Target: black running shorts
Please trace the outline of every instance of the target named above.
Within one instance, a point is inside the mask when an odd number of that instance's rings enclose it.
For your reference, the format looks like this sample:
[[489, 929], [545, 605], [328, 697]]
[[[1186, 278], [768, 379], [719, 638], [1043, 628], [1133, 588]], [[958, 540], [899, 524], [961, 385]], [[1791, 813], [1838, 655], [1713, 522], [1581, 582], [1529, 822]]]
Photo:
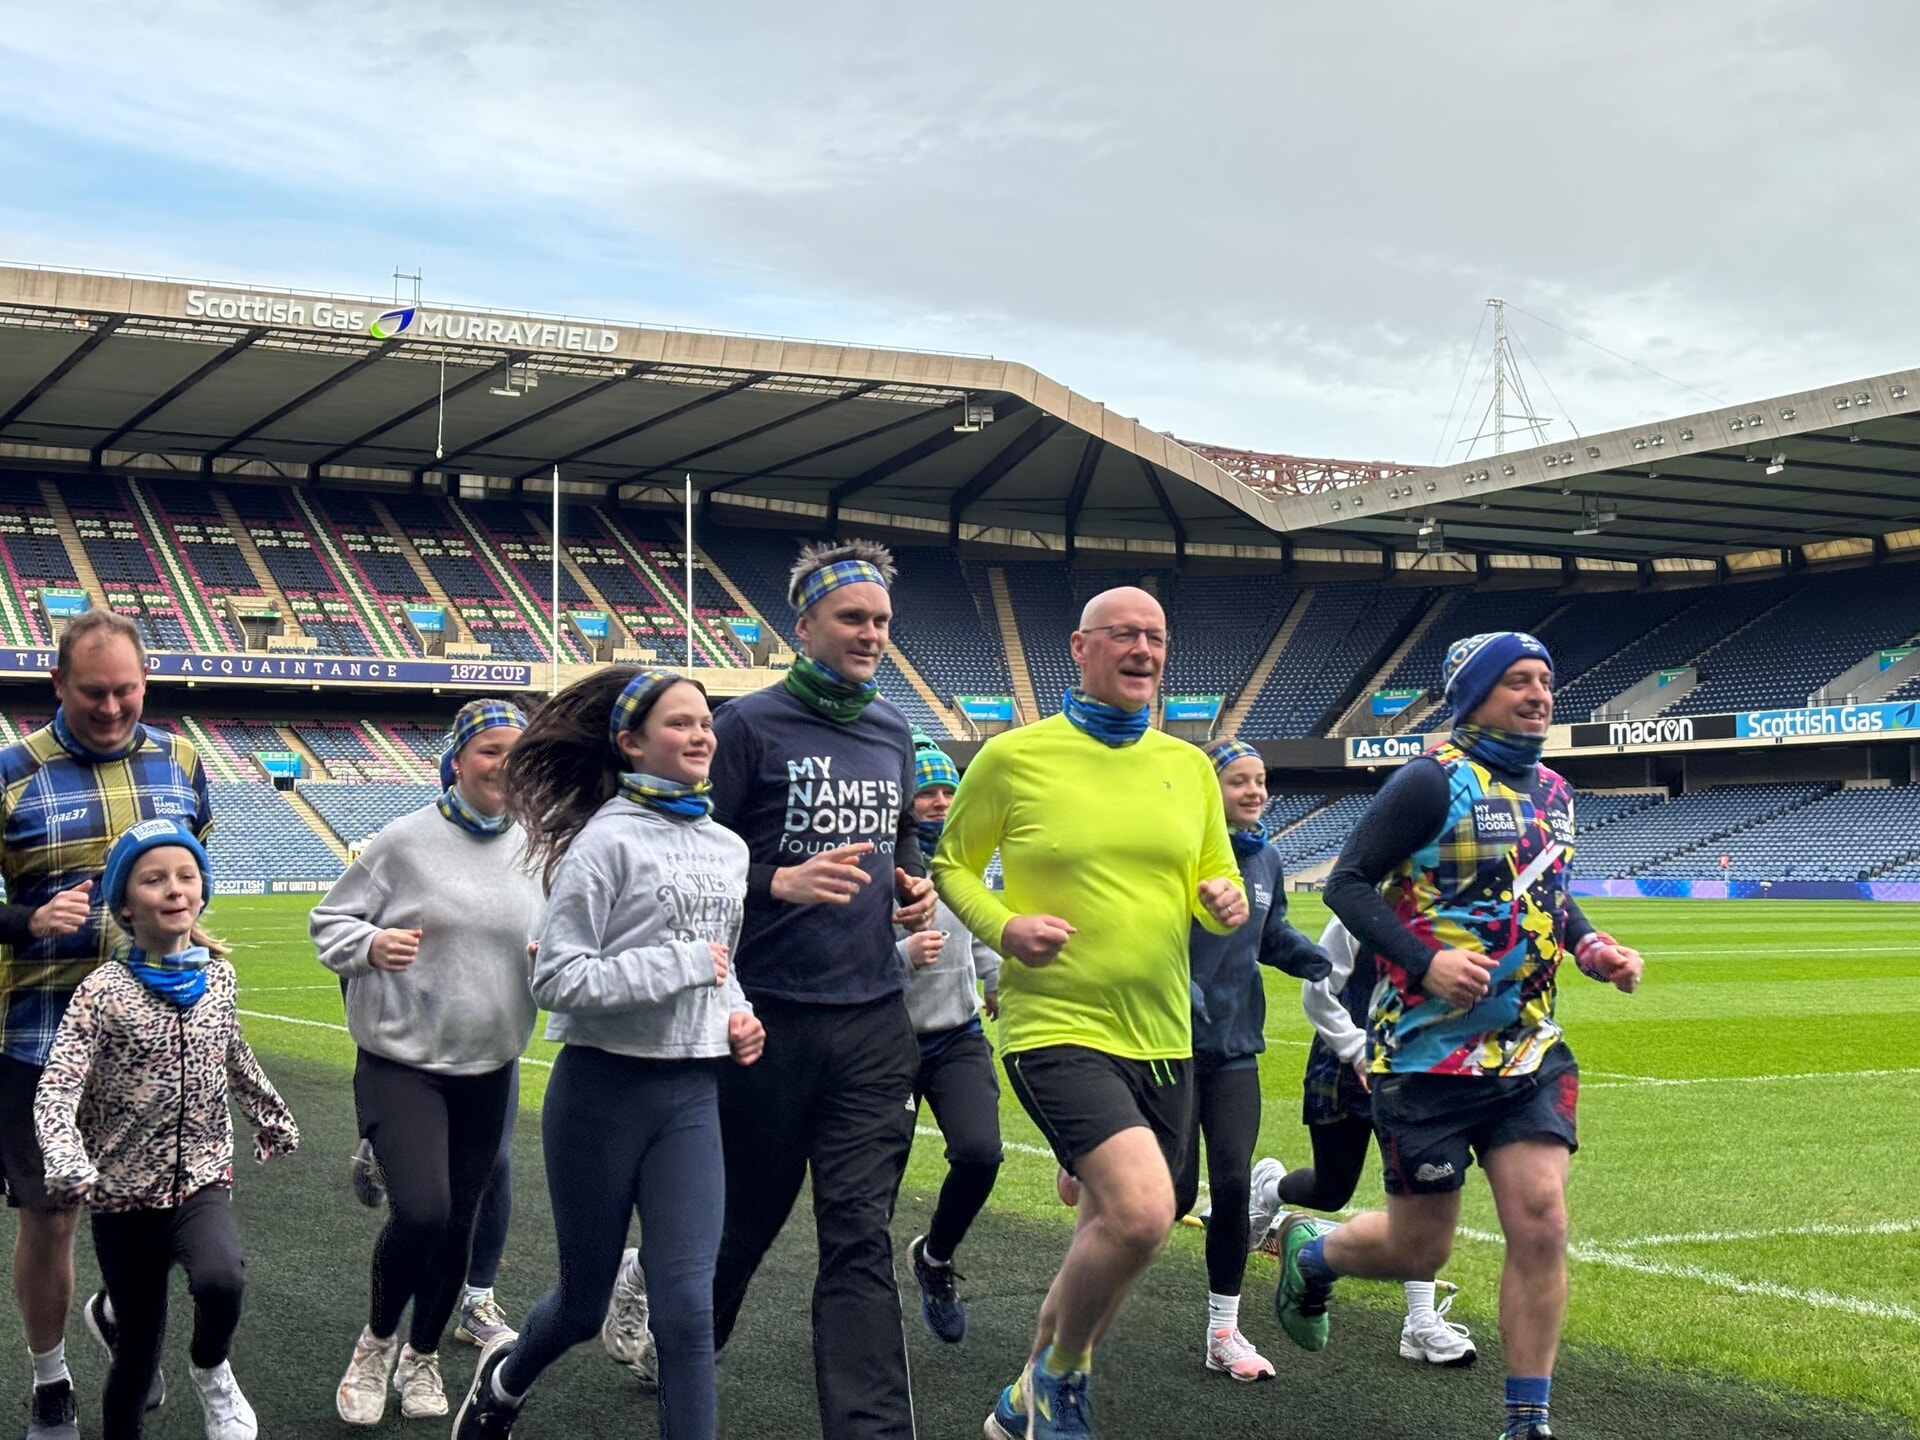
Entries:
[[1007, 1054], [1003, 1059], [1014, 1093], [1046, 1139], [1060, 1164], [1072, 1174], [1075, 1161], [1125, 1129], [1145, 1126], [1155, 1138], [1172, 1174], [1182, 1158], [1193, 1117], [1192, 1059], [1135, 1061], [1082, 1046], [1058, 1045]]
[[64, 1208], [51, 1199], [45, 1187], [43, 1156], [38, 1141], [33, 1114], [34, 1097], [43, 1068], [8, 1056], [0, 1056], [0, 1177], [4, 1177], [8, 1206], [44, 1213]]
[[1481, 1077], [1416, 1073], [1373, 1076], [1373, 1122], [1382, 1155], [1385, 1189], [1393, 1195], [1441, 1194], [1461, 1189], [1470, 1164], [1505, 1145], [1536, 1138], [1563, 1143], [1570, 1152], [1578, 1150], [1576, 1115], [1579, 1080], [1577, 1065], [1563, 1044], [1552, 1047], [1539, 1069], [1528, 1075]]

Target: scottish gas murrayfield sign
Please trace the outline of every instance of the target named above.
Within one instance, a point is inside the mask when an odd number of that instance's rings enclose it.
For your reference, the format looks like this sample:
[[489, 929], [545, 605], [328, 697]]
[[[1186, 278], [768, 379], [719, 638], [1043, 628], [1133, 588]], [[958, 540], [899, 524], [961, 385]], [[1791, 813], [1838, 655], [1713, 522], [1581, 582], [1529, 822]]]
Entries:
[[[455, 662], [377, 659], [358, 657], [149, 652], [148, 675], [157, 679], [345, 685], [387, 684], [457, 688], [524, 689], [534, 685], [532, 665], [515, 662]], [[53, 649], [0, 648], [0, 673], [44, 673], [53, 669], [57, 656]]]
[[435, 309], [417, 305], [386, 307], [370, 304], [247, 292], [190, 289], [186, 292], [185, 315], [192, 318], [363, 334], [385, 341], [405, 336], [539, 350], [604, 355], [618, 348], [621, 333], [613, 327]]
[[1920, 729], [1920, 702], [1806, 708], [1745, 713], [1737, 716], [1737, 733], [1740, 738], [1781, 739], [1830, 736], [1853, 737], [1887, 732]]

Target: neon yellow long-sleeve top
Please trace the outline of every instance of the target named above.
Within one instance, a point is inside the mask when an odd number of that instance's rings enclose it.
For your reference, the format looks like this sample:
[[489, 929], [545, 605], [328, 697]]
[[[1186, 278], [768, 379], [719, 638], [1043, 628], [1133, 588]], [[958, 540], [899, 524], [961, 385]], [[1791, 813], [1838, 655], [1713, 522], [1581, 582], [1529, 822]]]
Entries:
[[[1199, 882], [1216, 876], [1241, 884], [1211, 763], [1198, 748], [1151, 729], [1134, 745], [1111, 748], [1057, 716], [991, 738], [968, 768], [956, 793], [931, 869], [940, 895], [968, 929], [1000, 951], [1004, 926], [1016, 915], [1052, 914], [1069, 922], [1076, 932], [1054, 963], [1036, 969], [1009, 956], [1000, 973], [1002, 1045], [1009, 1053], [1068, 1043], [1135, 1060], [1176, 1059], [1192, 1054], [1188, 945], [1191, 920], [1224, 934], [1199, 900]], [[996, 847], [1000, 850], [1005, 890], [988, 890], [981, 876]]]

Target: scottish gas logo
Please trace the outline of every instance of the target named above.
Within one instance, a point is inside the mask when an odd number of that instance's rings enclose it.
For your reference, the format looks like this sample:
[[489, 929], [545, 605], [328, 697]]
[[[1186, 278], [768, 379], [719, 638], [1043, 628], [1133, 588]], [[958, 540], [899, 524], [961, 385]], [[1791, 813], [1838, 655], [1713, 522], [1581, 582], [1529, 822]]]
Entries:
[[401, 307], [388, 310], [375, 317], [368, 327], [369, 333], [373, 338], [384, 341], [394, 338], [404, 333], [412, 326], [417, 312], [415, 307]]

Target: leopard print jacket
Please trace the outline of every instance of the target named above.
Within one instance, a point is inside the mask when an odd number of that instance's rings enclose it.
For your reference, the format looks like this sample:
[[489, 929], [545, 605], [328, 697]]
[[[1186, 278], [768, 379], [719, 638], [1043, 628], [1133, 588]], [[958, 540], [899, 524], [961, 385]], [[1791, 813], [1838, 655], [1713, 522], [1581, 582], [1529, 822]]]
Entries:
[[78, 986], [58, 1030], [34, 1100], [34, 1120], [50, 1194], [101, 1211], [175, 1207], [200, 1188], [232, 1182], [233, 1136], [228, 1100], [236, 1101], [258, 1129], [253, 1151], [259, 1161], [296, 1149], [299, 1138], [294, 1119], [242, 1036], [236, 1005], [236, 976], [228, 961], [210, 961], [206, 992], [185, 1010], [153, 993], [117, 960], [103, 965]]

